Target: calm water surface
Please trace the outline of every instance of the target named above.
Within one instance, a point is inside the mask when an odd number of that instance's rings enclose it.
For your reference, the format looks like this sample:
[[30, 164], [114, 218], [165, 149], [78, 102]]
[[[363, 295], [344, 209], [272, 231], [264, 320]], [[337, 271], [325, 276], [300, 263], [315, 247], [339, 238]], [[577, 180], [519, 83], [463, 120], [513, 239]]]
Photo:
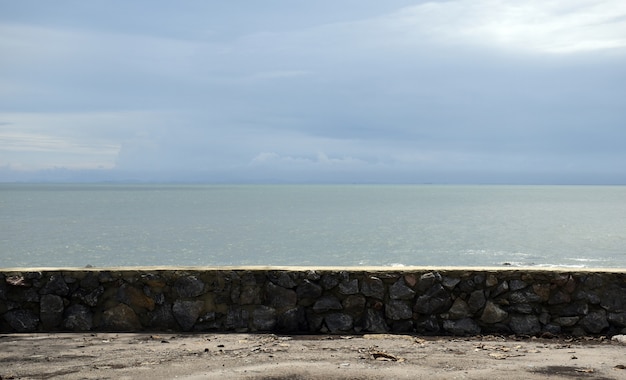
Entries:
[[511, 264], [518, 265], [592, 267], [626, 267], [626, 186], [514, 186], [310, 185], [227, 186], [205, 185], [94, 185], [0, 184], [0, 267], [37, 266], [232, 265], [330, 265], [334, 266], [391, 265], [476, 266]]

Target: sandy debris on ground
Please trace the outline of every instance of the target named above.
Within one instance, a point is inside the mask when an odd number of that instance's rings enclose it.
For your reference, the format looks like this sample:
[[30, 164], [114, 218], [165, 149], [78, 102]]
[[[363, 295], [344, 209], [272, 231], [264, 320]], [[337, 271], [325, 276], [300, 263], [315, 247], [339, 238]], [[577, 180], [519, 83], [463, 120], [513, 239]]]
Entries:
[[626, 379], [626, 345], [616, 340], [600, 338], [553, 339], [492, 336], [461, 337], [430, 337], [384, 334], [339, 336], [331, 335], [219, 334], [50, 333], [46, 334], [0, 334], [0, 379], [188, 379], [456, 379], [505, 378], [509, 379]]

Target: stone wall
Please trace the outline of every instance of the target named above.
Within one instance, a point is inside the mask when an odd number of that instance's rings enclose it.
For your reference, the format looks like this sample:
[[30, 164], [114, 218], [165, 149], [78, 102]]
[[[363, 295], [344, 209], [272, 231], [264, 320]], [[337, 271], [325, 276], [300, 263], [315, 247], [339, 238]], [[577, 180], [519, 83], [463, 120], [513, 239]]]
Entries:
[[84, 269], [0, 270], [0, 332], [71, 331], [168, 331], [324, 333], [340, 334], [389, 332], [446, 335], [505, 334], [535, 335], [548, 334], [579, 335], [612, 335], [626, 332], [626, 271], [563, 271], [498, 269], [350, 268], [187, 268], [103, 269], [88, 268]]

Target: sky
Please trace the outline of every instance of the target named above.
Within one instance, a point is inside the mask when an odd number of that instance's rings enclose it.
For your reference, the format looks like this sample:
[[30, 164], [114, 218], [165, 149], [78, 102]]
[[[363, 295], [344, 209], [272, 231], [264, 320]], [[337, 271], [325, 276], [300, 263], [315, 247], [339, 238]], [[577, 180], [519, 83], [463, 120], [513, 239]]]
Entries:
[[75, 182], [127, 181], [235, 183], [423, 183], [626, 184], [626, 3], [622, 0], [432, 1], [378, 0], [256, 1], [178, 0], [58, 0], [54, 1], [0, 0], [0, 182], [28, 181]]

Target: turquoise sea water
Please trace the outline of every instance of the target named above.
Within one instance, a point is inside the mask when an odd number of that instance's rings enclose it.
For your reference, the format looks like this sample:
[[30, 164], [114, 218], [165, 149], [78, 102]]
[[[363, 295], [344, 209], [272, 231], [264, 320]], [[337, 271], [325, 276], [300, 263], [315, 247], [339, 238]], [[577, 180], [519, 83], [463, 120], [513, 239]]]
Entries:
[[377, 265], [480, 266], [517, 265], [626, 268], [626, 186], [446, 186], [424, 185], [206, 185], [0, 184], [0, 267], [50, 266], [227, 265], [294, 265], [349, 266]]

